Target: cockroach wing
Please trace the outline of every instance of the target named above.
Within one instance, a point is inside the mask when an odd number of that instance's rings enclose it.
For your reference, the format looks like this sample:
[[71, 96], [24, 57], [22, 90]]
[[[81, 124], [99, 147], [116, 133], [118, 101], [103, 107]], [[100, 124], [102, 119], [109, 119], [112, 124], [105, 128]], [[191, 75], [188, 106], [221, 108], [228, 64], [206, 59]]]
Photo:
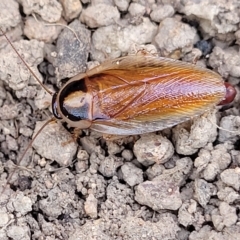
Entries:
[[212, 71], [198, 67], [194, 65], [174, 60], [147, 55], [143, 56], [129, 56], [117, 59], [113, 61], [109, 61], [86, 73], [89, 77], [87, 85], [89, 89], [93, 94], [93, 104], [101, 116], [109, 116], [106, 118], [99, 118], [93, 114], [93, 122], [90, 129], [109, 134], [117, 134], [122, 135], [146, 133], [164, 129], [188, 120], [193, 117], [197, 116], [215, 107], [225, 96], [226, 89], [222, 79], [219, 75]]

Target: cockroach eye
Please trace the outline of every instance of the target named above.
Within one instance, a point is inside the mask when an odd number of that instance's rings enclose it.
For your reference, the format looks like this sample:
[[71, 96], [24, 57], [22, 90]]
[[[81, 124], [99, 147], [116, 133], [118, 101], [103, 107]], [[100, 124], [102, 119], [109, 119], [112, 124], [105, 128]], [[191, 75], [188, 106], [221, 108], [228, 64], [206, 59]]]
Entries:
[[57, 104], [57, 93], [58, 95], [57, 91], [56, 94], [55, 92], [52, 98], [52, 110], [53, 114], [56, 119], [62, 119], [62, 118], [59, 114], [57, 108], [58, 107]]

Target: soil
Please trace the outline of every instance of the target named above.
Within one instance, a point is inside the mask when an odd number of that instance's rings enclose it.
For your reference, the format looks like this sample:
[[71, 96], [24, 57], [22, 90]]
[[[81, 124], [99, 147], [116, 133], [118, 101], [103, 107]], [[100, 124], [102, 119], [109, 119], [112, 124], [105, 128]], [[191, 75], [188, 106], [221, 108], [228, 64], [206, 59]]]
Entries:
[[[0, 240], [55, 239], [117, 239], [206, 240], [210, 239], [223, 240], [240, 239], [240, 152], [239, 148], [240, 122], [239, 104], [240, 58], [239, 52], [240, 44], [240, 2], [236, 0], [191, 1], [145, 0], [132, 1], [128, 0], [58, 0], [31, 1], [19, 0], [1, 0], [0, 5], [0, 25], [21, 56], [18, 56], [4, 36], [0, 34], [0, 194]], [[51, 96], [40, 85], [25, 64], [29, 66], [46, 88], [53, 92], [60, 88], [66, 80], [107, 60], [141, 52], [193, 63], [197, 59], [197, 65], [210, 69], [218, 73], [237, 90], [237, 94], [233, 102], [223, 107], [217, 106], [211, 111], [173, 127], [149, 134], [106, 140], [101, 134], [87, 129], [76, 132], [72, 127], [59, 121], [49, 123], [35, 139], [34, 137], [42, 125], [53, 116], [51, 106]]]

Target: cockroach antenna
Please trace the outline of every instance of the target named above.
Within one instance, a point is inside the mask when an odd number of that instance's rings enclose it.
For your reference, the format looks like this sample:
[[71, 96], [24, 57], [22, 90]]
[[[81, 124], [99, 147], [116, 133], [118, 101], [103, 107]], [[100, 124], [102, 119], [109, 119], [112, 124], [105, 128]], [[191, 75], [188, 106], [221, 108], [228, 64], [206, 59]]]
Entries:
[[36, 80], [42, 87], [47, 92], [48, 92], [52, 97], [54, 93], [52, 92], [42, 84], [42, 83], [38, 78], [34, 72], [27, 64], [23, 58], [19, 53], [13, 44], [2, 29], [0, 26], [0, 30], [6, 39], [13, 49], [24, 64], [30, 72], [34, 77]]
[[29, 143], [27, 147], [24, 151], [16, 165], [16, 167], [14, 169], [9, 175], [6, 182], [3, 187], [2, 191], [1, 192], [2, 195], [6, 189], [7, 185], [10, 181], [12, 177], [16, 171], [17, 167], [20, 166], [21, 163], [30, 147], [31, 147], [33, 142], [34, 142], [37, 137], [46, 126], [50, 123], [54, 121], [56, 121], [56, 119], [54, 118], [49, 119], [45, 124], [44, 122], [44, 124], [38, 131], [36, 134]]
[[[1, 194], [3, 194], [6, 189], [7, 186], [15, 172], [16, 172], [17, 166], [19, 166], [24, 158], [27, 152], [32, 145], [32, 144], [37, 137], [44, 128], [51, 122], [56, 121], [56, 119], [54, 118], [52, 118], [46, 122], [39, 130], [29, 143], [27, 147], [20, 158], [16, 165], [15, 169], [10, 173], [5, 184], [4, 184]], [[19, 53], [15, 47], [7, 36], [4, 32], [0, 26], [0, 30], [5, 37], [7, 41], [11, 46], [21, 60], [30, 72], [41, 86], [52, 96], [53, 96], [53, 92], [52, 92], [42, 84], [42, 83], [38, 78], [31, 68], [28, 66], [26, 62], [23, 58]]]

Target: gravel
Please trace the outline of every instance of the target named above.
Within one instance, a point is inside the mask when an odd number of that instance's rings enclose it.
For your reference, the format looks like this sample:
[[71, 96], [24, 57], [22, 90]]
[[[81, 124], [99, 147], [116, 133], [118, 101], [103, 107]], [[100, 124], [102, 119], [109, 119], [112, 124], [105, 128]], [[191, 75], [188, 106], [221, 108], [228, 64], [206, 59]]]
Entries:
[[[174, 127], [160, 132], [137, 136], [130, 136], [112, 141], [93, 131], [80, 130], [78, 139], [74, 139], [76, 132], [64, 123], [58, 122], [49, 123], [30, 146], [26, 155], [6, 187], [6, 180], [9, 174], [13, 172], [21, 156], [38, 130], [51, 116], [51, 96], [44, 91], [4, 38], [0, 35], [0, 221], [0, 239], [26, 240], [31, 239], [65, 239], [78, 240], [83, 239], [126, 240], [130, 239], [193, 240], [213, 239], [222, 240], [240, 239], [239, 193], [240, 183], [239, 117], [240, 47], [240, 0], [185, 1], [121, 0], [59, 0], [27, 1], [1, 0], [0, 5], [0, 25], [25, 61], [49, 90], [55, 91], [66, 79], [95, 66], [108, 59], [144, 51], [190, 62], [199, 57], [197, 64], [216, 71], [227, 81], [234, 85], [238, 93], [233, 103], [222, 108], [218, 107], [210, 112]], [[3, 185], [7, 188], [2, 193]]]

